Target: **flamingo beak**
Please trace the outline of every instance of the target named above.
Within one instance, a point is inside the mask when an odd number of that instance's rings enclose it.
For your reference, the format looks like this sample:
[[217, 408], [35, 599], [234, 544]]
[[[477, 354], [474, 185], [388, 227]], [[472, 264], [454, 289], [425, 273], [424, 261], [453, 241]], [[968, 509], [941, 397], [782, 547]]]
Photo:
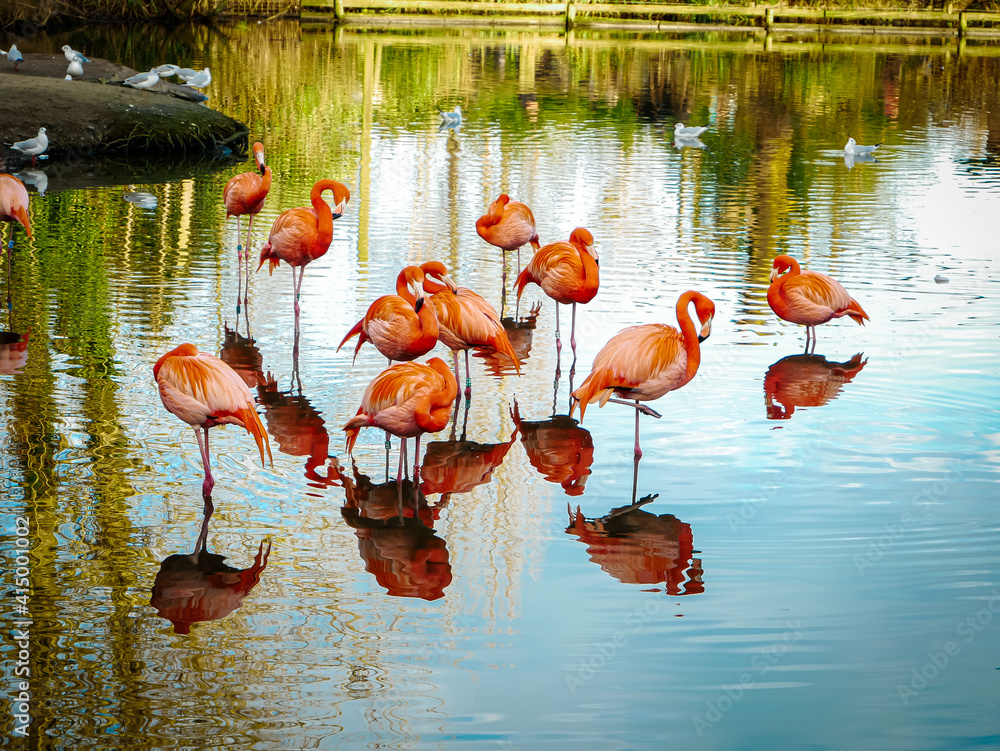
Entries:
[[337, 219], [342, 217], [344, 209], [345, 202], [343, 201], [337, 204], [332, 213], [332, 219]]
[[263, 175], [265, 172], [264, 153], [262, 152], [255, 153], [255, 157], [260, 173]]
[[457, 285], [454, 281], [449, 274], [444, 274], [440, 279], [452, 290], [457, 289]]
[[711, 333], [711, 329], [712, 317], [710, 316], [704, 323], [698, 338], [700, 343], [704, 341], [709, 337]]
[[779, 274], [780, 273], [778, 268], [774, 268], [771, 272], [769, 277], [769, 281], [772, 282], [776, 279]]

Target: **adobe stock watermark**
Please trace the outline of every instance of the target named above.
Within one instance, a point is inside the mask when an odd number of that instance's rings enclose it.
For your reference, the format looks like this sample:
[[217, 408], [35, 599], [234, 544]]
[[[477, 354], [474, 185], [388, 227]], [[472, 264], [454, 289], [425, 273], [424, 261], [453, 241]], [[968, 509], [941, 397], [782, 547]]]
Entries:
[[705, 732], [713, 727], [744, 697], [746, 692], [756, 686], [760, 678], [770, 672], [787, 653], [791, 647], [802, 639], [804, 634], [800, 621], [788, 621], [784, 633], [769, 646], [758, 651], [751, 660], [748, 669], [741, 673], [737, 682], [725, 687], [717, 697], [706, 702], [706, 709], [704, 713], [692, 715], [692, 723], [699, 737], [703, 737]]
[[28, 517], [19, 516], [15, 519], [14, 538], [15, 554], [13, 559], [15, 566], [15, 584], [14, 595], [16, 616], [12, 621], [11, 633], [16, 649], [14, 656], [13, 680], [10, 692], [10, 703], [13, 722], [12, 731], [15, 736], [27, 737], [31, 722], [31, 693], [29, 679], [31, 675], [30, 611], [29, 606], [31, 591], [30, 546], [30, 521]]
[[984, 607], [961, 620], [955, 627], [955, 634], [958, 640], [948, 640], [940, 650], [928, 652], [926, 661], [918, 668], [912, 668], [909, 680], [896, 686], [897, 693], [902, 703], [906, 705], [923, 690], [960, 655], [964, 646], [969, 644], [992, 623], [994, 617], [1000, 613], [1000, 591], [993, 589]]
[[947, 463], [947, 471], [944, 477], [931, 483], [912, 497], [908, 509], [902, 513], [896, 522], [885, 526], [882, 534], [870, 541], [864, 554], [854, 555], [854, 563], [859, 575], [864, 576], [866, 569], [877, 563], [900, 542], [907, 532], [924, 519], [934, 506], [949, 494], [954, 486], [964, 478], [964, 469], [958, 461], [952, 460]]
[[625, 616], [623, 628], [617, 629], [607, 641], [596, 644], [588, 657], [581, 659], [577, 668], [566, 674], [565, 681], [571, 696], [575, 697], [577, 690], [588, 683], [616, 657], [620, 650], [628, 644], [630, 635], [638, 634], [663, 608], [660, 598], [650, 599], [635, 607]]

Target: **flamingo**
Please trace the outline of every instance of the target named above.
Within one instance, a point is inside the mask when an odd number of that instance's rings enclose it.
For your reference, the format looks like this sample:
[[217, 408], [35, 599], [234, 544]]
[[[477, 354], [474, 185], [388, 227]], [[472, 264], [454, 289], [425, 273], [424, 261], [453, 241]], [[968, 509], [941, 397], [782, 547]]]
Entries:
[[529, 263], [519, 274], [516, 284], [518, 302], [526, 285], [532, 283], [539, 285], [546, 294], [556, 302], [556, 331], [557, 353], [561, 350], [559, 335], [559, 312], [558, 303], [572, 304], [571, 346], [575, 355], [575, 325], [576, 303], [589, 303], [597, 293], [599, 286], [598, 256], [593, 247], [594, 240], [592, 235], [586, 228], [577, 228], [572, 231], [568, 242], [561, 241], [548, 244], [537, 250]]
[[7, 248], [7, 275], [8, 307], [10, 311], [11, 269], [11, 261], [14, 245], [14, 221], [19, 222], [24, 229], [28, 238], [32, 238], [32, 231], [28, 213], [29, 197], [25, 186], [20, 180], [9, 174], [0, 173], [0, 221], [6, 222], [10, 225]]
[[480, 237], [490, 244], [501, 249], [504, 253], [504, 265], [502, 278], [504, 289], [506, 289], [507, 270], [506, 265], [506, 252], [516, 249], [518, 254], [518, 274], [521, 270], [520, 259], [520, 247], [529, 242], [537, 252], [540, 245], [533, 214], [526, 204], [516, 201], [511, 201], [508, 194], [503, 193], [491, 203], [487, 212], [476, 221], [476, 230]]
[[813, 347], [816, 340], [815, 326], [846, 315], [861, 325], [870, 318], [857, 302], [851, 297], [840, 283], [825, 274], [812, 271], [801, 271], [797, 260], [787, 255], [779, 255], [774, 259], [767, 296], [768, 304], [777, 315], [784, 320], [806, 326], [806, 348], [808, 352], [811, 335]]
[[[212, 511], [211, 494], [215, 482], [210, 469], [208, 429], [216, 425], [233, 424], [245, 428], [255, 439], [263, 465], [265, 448], [273, 466], [270, 447], [265, 429], [255, 409], [250, 391], [240, 376], [220, 359], [206, 352], [201, 352], [193, 345], [184, 343], [161, 356], [153, 367], [154, 378], [158, 386], [161, 401], [166, 409], [194, 428], [201, 454], [205, 475], [202, 489], [207, 513]], [[204, 440], [199, 430], [204, 430]]]
[[379, 297], [369, 307], [364, 317], [354, 325], [338, 346], [337, 351], [352, 337], [359, 335], [354, 358], [364, 343], [369, 341], [391, 361], [410, 361], [430, 351], [436, 345], [439, 333], [438, 323], [433, 306], [426, 305], [421, 284], [424, 280], [424, 272], [417, 266], [407, 266], [398, 273], [396, 285], [397, 294]]
[[520, 376], [520, 362], [511, 345], [499, 315], [490, 303], [470, 289], [456, 286], [443, 263], [430, 261], [420, 265], [424, 275], [423, 290], [431, 295], [430, 299], [438, 322], [439, 329], [438, 338], [453, 352], [456, 381], [459, 377], [458, 352], [465, 351], [466, 373], [465, 397], [471, 395], [471, 381], [469, 361], [469, 350], [474, 347], [486, 349], [504, 354], [512, 360], [516, 371]]
[[[654, 400], [687, 384], [696, 374], [700, 361], [700, 343], [710, 335], [715, 306], [709, 298], [694, 290], [681, 294], [676, 304], [676, 315], [681, 331], [664, 324], [646, 324], [625, 328], [613, 337], [598, 353], [594, 361], [591, 373], [580, 387], [572, 393], [570, 417], [579, 403], [582, 422], [587, 404], [600, 400], [600, 407], [610, 401], [636, 408], [634, 455], [637, 459], [642, 456], [639, 441], [639, 412], [659, 418], [660, 414], [639, 402]], [[688, 309], [692, 301], [702, 327], [697, 334]], [[634, 400], [634, 404], [628, 401], [611, 398], [613, 393]]]
[[376, 426], [400, 438], [402, 442], [397, 480], [402, 482], [406, 458], [406, 438], [415, 437], [414, 482], [418, 479], [420, 436], [426, 432], [437, 432], [446, 427], [450, 419], [451, 408], [458, 391], [457, 382], [446, 363], [437, 356], [425, 363], [403, 362], [389, 367], [373, 379], [367, 387], [357, 414], [343, 426], [347, 437], [346, 451], [351, 454], [361, 427]]
[[[264, 148], [261, 142], [255, 142], [252, 149], [259, 173], [255, 171], [242, 173], [235, 176], [226, 183], [223, 193], [223, 201], [227, 211], [226, 220], [235, 215], [237, 219], [237, 236], [238, 270], [241, 285], [243, 278], [243, 262], [246, 258], [246, 271], [247, 291], [249, 286], [250, 241], [253, 218], [263, 209], [271, 185], [272, 175], [270, 167], [265, 166]], [[240, 219], [242, 215], [249, 215], [245, 255], [240, 242]], [[238, 290], [237, 305], [237, 315], [241, 310]]]
[[[299, 295], [305, 265], [326, 254], [332, 239], [332, 220], [342, 216], [344, 205], [350, 200], [350, 193], [346, 186], [334, 180], [324, 179], [315, 183], [310, 194], [311, 207], [298, 207], [286, 210], [276, 219], [271, 229], [268, 242], [262, 247], [258, 272], [265, 262], [269, 262], [269, 274], [284, 260], [291, 267], [294, 295], [295, 331], [299, 329]], [[333, 212], [320, 195], [329, 189], [334, 195], [335, 206]], [[300, 269], [297, 282], [295, 271], [296, 267]]]

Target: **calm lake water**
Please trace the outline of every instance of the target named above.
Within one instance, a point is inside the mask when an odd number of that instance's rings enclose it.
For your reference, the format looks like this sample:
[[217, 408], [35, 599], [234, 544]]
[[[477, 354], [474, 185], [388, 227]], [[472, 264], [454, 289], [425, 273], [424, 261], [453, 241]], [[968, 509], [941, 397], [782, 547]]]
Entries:
[[[313, 181], [334, 177], [353, 192], [328, 254], [306, 269], [298, 382], [292, 385], [292, 285], [288, 267], [252, 278], [248, 308], [237, 318], [236, 224], [225, 220], [221, 187], [249, 161], [130, 165], [134, 176], [111, 181], [108, 165], [42, 163], [31, 196], [36, 239], [18, 236], [12, 276], [13, 332], [31, 331], [27, 348], [0, 378], [6, 616], [2, 653], [7, 701], [16, 699], [16, 552], [30, 549], [30, 725], [23, 740], [12, 702], [0, 726], [13, 747], [177, 749], [980, 749], [1000, 746], [1000, 526], [998, 522], [1000, 319], [1000, 60], [995, 49], [939, 40], [815, 43], [739, 36], [560, 36], [534, 32], [336, 33], [283, 22], [212, 30], [106, 29], [25, 40], [24, 51], [54, 51], [64, 44], [141, 69], [164, 61], [213, 70], [209, 104], [246, 122], [274, 169], [274, 185], [256, 225], [255, 252], [281, 210], [306, 204]], [[532, 206], [543, 243], [567, 238], [574, 226], [590, 228], [600, 255], [601, 292], [577, 313], [578, 360], [573, 371], [564, 308], [562, 361], [556, 361], [554, 304], [530, 286], [518, 312], [541, 311], [515, 334], [526, 361], [520, 378], [475, 357], [468, 422], [425, 440], [424, 494], [399, 523], [380, 432], [362, 431], [352, 472], [341, 429], [386, 361], [368, 344], [356, 360], [335, 346], [405, 264], [442, 259], [457, 280], [501, 306], [502, 254], [479, 239], [473, 223], [502, 190]], [[711, 296], [718, 310], [696, 379], [653, 405], [664, 417], [642, 419], [643, 455], [633, 487], [633, 411], [619, 405], [593, 406], [580, 426], [561, 416], [601, 345], [626, 324], [674, 323], [674, 301], [687, 288]], [[150, 369], [161, 354], [184, 340], [227, 358], [255, 385], [275, 464], [261, 468], [251, 439], [236, 428], [213, 430], [216, 509], [199, 559], [202, 466], [191, 430], [161, 407]], [[846, 318], [818, 328], [816, 356], [804, 357], [804, 329], [777, 319], [765, 302], [771, 259], [782, 252], [840, 280], [872, 318], [863, 329]], [[844, 160], [847, 137], [881, 145], [873, 162]], [[700, 146], [673, 142], [675, 122], [709, 125]], [[437, 110], [462, 105], [462, 128], [440, 131]], [[652, 501], [626, 513], [610, 514], [647, 495]]]

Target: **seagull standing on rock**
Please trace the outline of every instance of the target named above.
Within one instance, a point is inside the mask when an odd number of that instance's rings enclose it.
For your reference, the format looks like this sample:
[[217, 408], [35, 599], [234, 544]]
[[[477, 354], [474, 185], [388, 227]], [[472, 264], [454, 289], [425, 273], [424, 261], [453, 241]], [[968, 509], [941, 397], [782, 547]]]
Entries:
[[32, 156], [32, 167], [36, 162], [37, 156], [41, 154], [47, 149], [49, 144], [45, 127], [40, 127], [37, 136], [34, 138], [10, 144], [12, 148], [25, 154]]
[[205, 68], [186, 80], [185, 86], [197, 88], [203, 88], [208, 86], [212, 80], [209, 68]]
[[141, 90], [146, 90], [150, 89], [157, 84], [159, 80], [159, 75], [155, 72], [155, 68], [145, 73], [139, 73], [125, 80], [124, 85]]
[[72, 79], [72, 77], [82, 77], [84, 74], [82, 62], [85, 58], [81, 56], [70, 61], [67, 71], [67, 79]]
[[68, 45], [63, 45], [62, 50], [68, 62], [73, 63], [74, 61], [85, 62], [92, 62], [78, 51], [74, 50]]
[[10, 50], [6, 51], [0, 50], [0, 55], [5, 55], [8, 61], [14, 63], [14, 72], [17, 72], [19, 63], [23, 60], [23, 55], [17, 48], [16, 44], [11, 44]]

